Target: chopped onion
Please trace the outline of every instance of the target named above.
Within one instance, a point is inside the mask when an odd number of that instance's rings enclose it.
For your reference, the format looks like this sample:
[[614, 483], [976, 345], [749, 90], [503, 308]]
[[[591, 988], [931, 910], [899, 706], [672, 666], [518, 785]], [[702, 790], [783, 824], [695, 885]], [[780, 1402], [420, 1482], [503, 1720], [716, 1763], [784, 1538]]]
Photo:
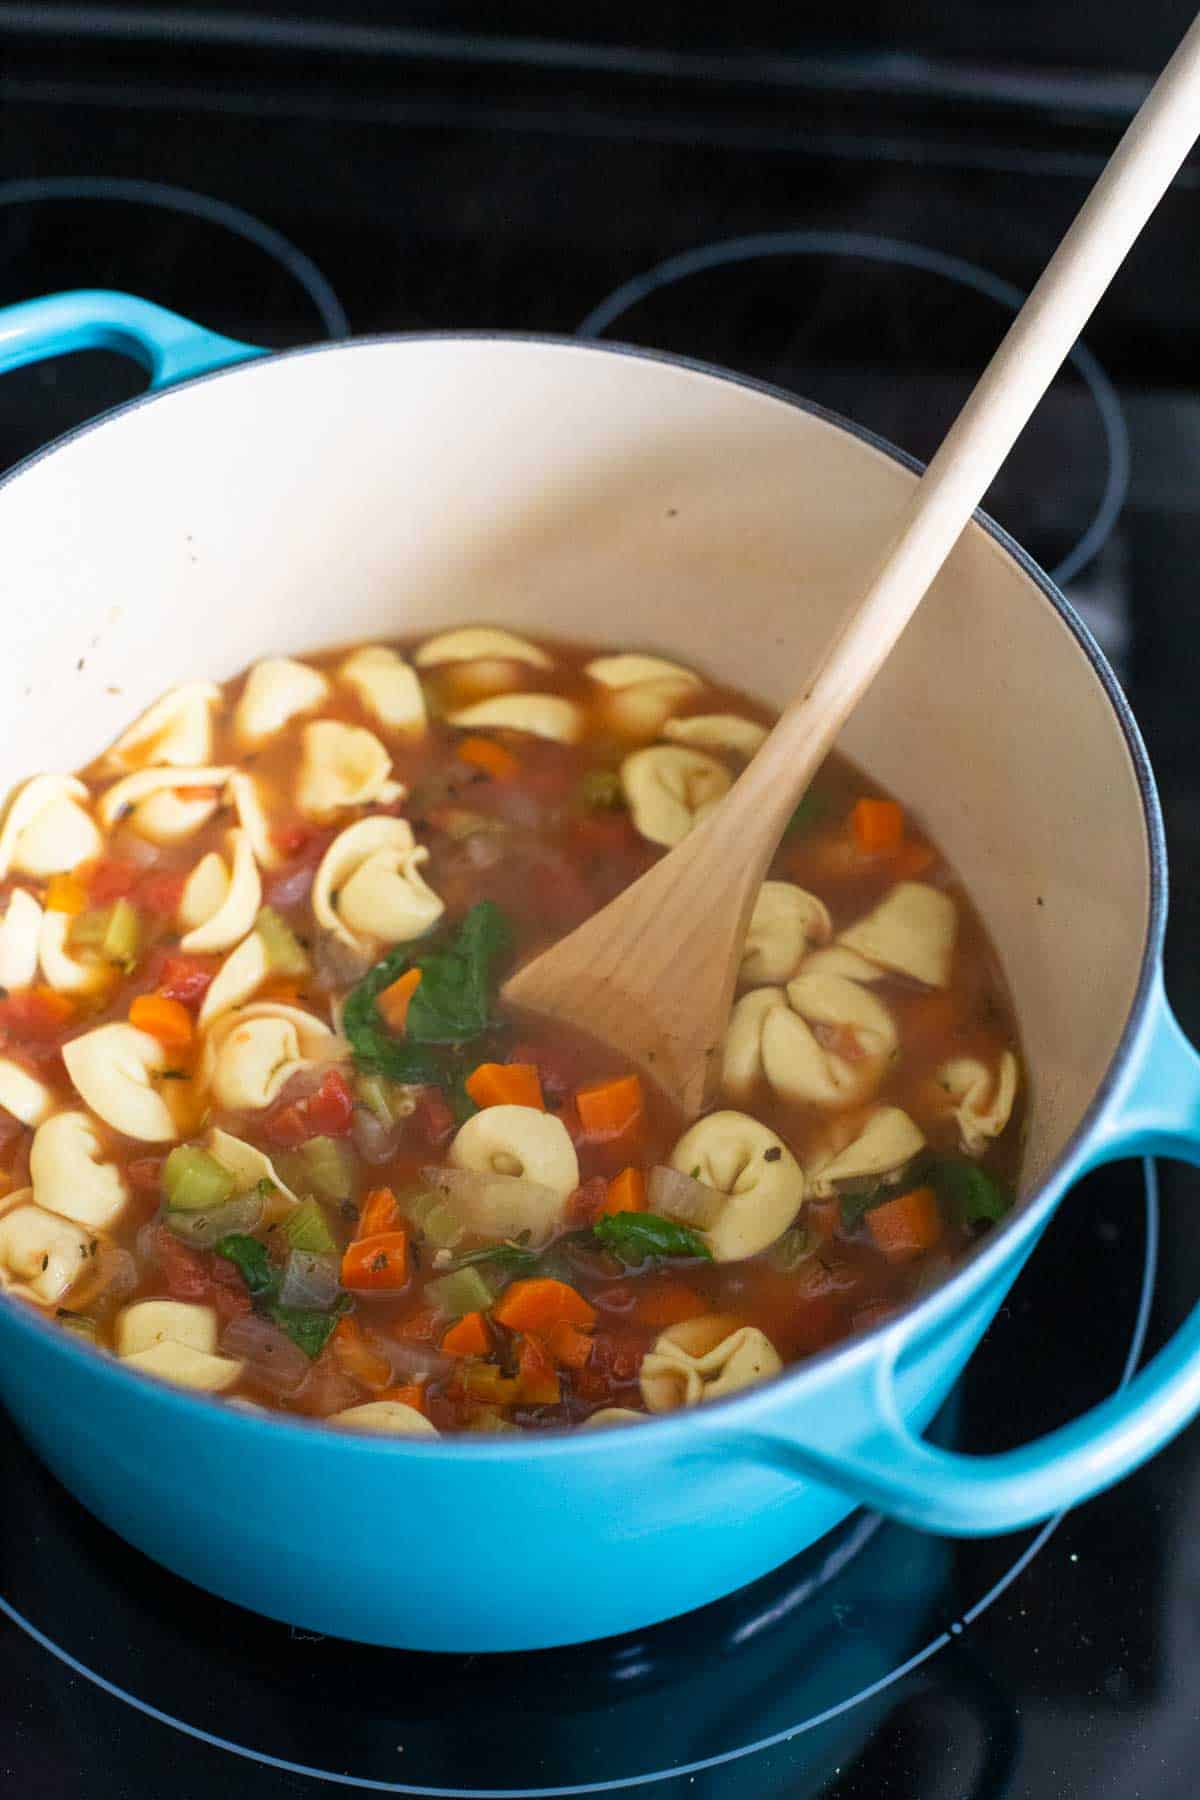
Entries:
[[405, 1119], [386, 1124], [367, 1108], [361, 1105], [355, 1109], [350, 1135], [356, 1148], [366, 1161], [372, 1164], [382, 1164], [392, 1160], [400, 1147], [405, 1131]]
[[313, 965], [318, 982], [325, 988], [336, 989], [355, 984], [364, 976], [371, 964], [371, 956], [344, 943], [331, 932], [322, 930], [317, 932], [312, 948]]
[[520, 1177], [441, 1167], [421, 1169], [421, 1177], [433, 1189], [451, 1197], [466, 1230], [501, 1242], [528, 1232], [531, 1245], [536, 1248], [547, 1241], [560, 1221], [564, 1203], [556, 1190]]
[[650, 1212], [702, 1230], [707, 1230], [716, 1222], [725, 1202], [725, 1196], [682, 1172], [663, 1166], [656, 1166], [650, 1173], [647, 1190], [647, 1203]]
[[270, 1321], [253, 1313], [247, 1313], [232, 1320], [221, 1333], [220, 1348], [225, 1354], [243, 1361], [251, 1378], [270, 1391], [282, 1395], [294, 1394], [308, 1377], [311, 1365], [307, 1356], [286, 1334]]
[[394, 1375], [402, 1382], [426, 1377], [432, 1379], [446, 1375], [454, 1365], [451, 1358], [433, 1346], [403, 1340], [386, 1338], [381, 1333], [372, 1335], [372, 1347], [378, 1348], [390, 1363]]
[[274, 909], [286, 909], [299, 904], [307, 899], [314, 880], [315, 870], [313, 864], [307, 864], [295, 870], [280, 876], [271, 882], [268, 892], [268, 902]]
[[91, 1306], [102, 1299], [111, 1302], [118, 1302], [133, 1292], [139, 1284], [139, 1269], [134, 1257], [130, 1252], [106, 1241], [100, 1241], [96, 1253], [87, 1270], [72, 1292], [71, 1301], [73, 1306], [83, 1304]]
[[209, 1248], [226, 1234], [251, 1232], [261, 1223], [264, 1207], [263, 1197], [254, 1191], [236, 1197], [224, 1204], [204, 1212], [166, 1211], [164, 1219], [172, 1233], [186, 1243], [198, 1248]]
[[288, 1254], [279, 1294], [279, 1302], [282, 1306], [323, 1310], [329, 1307], [337, 1296], [340, 1285], [337, 1259], [330, 1255], [295, 1249]]

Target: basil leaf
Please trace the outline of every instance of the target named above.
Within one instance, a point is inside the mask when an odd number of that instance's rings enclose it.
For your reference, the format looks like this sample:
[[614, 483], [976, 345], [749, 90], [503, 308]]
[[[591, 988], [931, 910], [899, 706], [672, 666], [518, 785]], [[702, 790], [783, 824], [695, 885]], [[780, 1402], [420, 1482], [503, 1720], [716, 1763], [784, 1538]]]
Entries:
[[650, 1213], [620, 1213], [601, 1217], [592, 1227], [595, 1238], [611, 1253], [628, 1266], [635, 1266], [652, 1257], [663, 1258], [677, 1257], [712, 1260], [711, 1252], [704, 1240], [690, 1228]]
[[259, 1297], [273, 1294], [279, 1286], [280, 1273], [270, 1259], [261, 1241], [247, 1234], [231, 1233], [218, 1240], [213, 1247], [216, 1253], [231, 1261], [238, 1269], [252, 1296]]
[[998, 1222], [1013, 1206], [1014, 1197], [1010, 1191], [986, 1171], [973, 1162], [948, 1158], [936, 1161], [925, 1177], [934, 1189], [940, 1204], [949, 1217], [964, 1226]]
[[406, 1039], [415, 1044], [460, 1043], [482, 1035], [491, 1021], [492, 965], [512, 950], [512, 931], [505, 916], [492, 901], [477, 903], [464, 918], [456, 941], [444, 950], [430, 953], [416, 960], [423, 976], [409, 1003], [405, 1031]]
[[827, 818], [832, 809], [832, 800], [818, 788], [811, 788], [800, 801], [790, 818], [784, 830], [785, 837], [803, 834], [813, 829]]
[[324, 1348], [337, 1324], [341, 1308], [328, 1311], [273, 1305], [268, 1310], [271, 1318], [311, 1360], [315, 1360]]
[[453, 1270], [480, 1264], [493, 1264], [515, 1275], [530, 1273], [539, 1263], [539, 1253], [519, 1245], [506, 1243], [482, 1248], [465, 1254], [455, 1259], [452, 1265]]
[[860, 1225], [864, 1215], [889, 1197], [903, 1191], [894, 1185], [886, 1187], [879, 1182], [867, 1187], [844, 1193], [840, 1197], [841, 1222], [844, 1230], [853, 1231]]

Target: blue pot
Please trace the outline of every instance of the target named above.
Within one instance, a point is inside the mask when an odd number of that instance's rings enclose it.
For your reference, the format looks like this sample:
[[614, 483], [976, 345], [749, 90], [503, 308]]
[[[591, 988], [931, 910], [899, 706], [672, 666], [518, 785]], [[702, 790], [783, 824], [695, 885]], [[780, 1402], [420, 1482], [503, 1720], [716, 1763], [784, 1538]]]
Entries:
[[[940, 1288], [880, 1327], [731, 1400], [615, 1431], [512, 1440], [377, 1440], [246, 1414], [131, 1373], [13, 1301], [0, 1301], [0, 1391], [16, 1425], [55, 1473], [101, 1520], [172, 1570], [230, 1600], [319, 1632], [426, 1650], [514, 1650], [622, 1632], [696, 1607], [753, 1580], [821, 1537], [862, 1502], [929, 1531], [972, 1536], [1014, 1529], [1095, 1493], [1153, 1454], [1200, 1409], [1200, 1309], [1122, 1393], [1050, 1435], [1002, 1455], [964, 1458], [920, 1439], [1073, 1180], [1097, 1163], [1149, 1152], [1200, 1161], [1200, 1062], [1172, 1019], [1159, 974], [1167, 884], [1157, 796], [1139, 735], [1110, 670], [1061, 596], [994, 524], [977, 521], [847, 737], [846, 747], [915, 803], [980, 902], [1016, 993], [1033, 1095], [1023, 1201]], [[614, 640], [623, 634], [716, 661], [733, 681], [782, 700], [912, 486], [906, 459], [823, 413], [716, 371], [623, 349], [494, 337], [382, 339], [267, 358], [126, 295], [79, 292], [0, 312], [0, 369], [86, 346], [126, 350], [150, 370], [152, 393], [35, 457], [0, 485], [0, 540], [11, 643], [0, 698], [12, 726], [2, 787], [38, 766], [77, 767], [169, 682], [231, 673], [257, 655], [479, 615]], [[645, 597], [629, 596], [630, 570], [652, 573]]]

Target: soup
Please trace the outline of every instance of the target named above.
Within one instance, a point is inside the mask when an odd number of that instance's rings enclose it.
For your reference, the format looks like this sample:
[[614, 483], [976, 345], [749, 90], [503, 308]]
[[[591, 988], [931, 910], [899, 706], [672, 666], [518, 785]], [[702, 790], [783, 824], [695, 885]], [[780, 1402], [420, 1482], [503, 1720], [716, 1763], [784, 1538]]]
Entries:
[[1017, 1032], [1000, 969], [962, 885], [914, 820], [840, 758], [830, 758], [787, 828], [751, 922], [713, 1110], [687, 1123], [641, 1072], [577, 1033], [508, 1013], [496, 996], [505, 975], [622, 891], [717, 804], [764, 737], [771, 715], [754, 701], [664, 657], [529, 640], [485, 626], [424, 640], [264, 661], [224, 687], [198, 680], [165, 695], [80, 777], [35, 775], [12, 796], [0, 834], [0, 1284], [128, 1367], [240, 1404], [395, 1435], [602, 1427], [721, 1398], [881, 1320], [937, 1279], [1010, 1207], [1021, 1131]]

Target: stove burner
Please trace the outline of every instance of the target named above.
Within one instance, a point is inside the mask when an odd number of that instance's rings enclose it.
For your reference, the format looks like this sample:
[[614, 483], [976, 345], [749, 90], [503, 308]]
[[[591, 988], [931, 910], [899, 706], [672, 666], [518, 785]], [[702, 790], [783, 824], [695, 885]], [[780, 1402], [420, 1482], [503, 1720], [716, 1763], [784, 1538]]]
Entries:
[[[274, 1770], [368, 1791], [469, 1800], [532, 1799], [618, 1792], [711, 1770], [740, 1783], [752, 1757], [803, 1739], [802, 1782], [787, 1792], [816, 1794], [833, 1767], [853, 1760], [917, 1671], [927, 1684], [934, 1659], [954, 1697], [994, 1713], [998, 1696], [980, 1693], [959, 1645], [965, 1630], [1002, 1596], [1050, 1540], [1065, 1514], [1029, 1534], [1015, 1558], [1004, 1544], [955, 1545], [861, 1513], [785, 1568], [707, 1609], [622, 1639], [517, 1657], [460, 1657], [391, 1653], [294, 1632], [221, 1603], [159, 1570], [96, 1524], [15, 1441], [0, 1498], [3, 1544], [40, 1543], [38, 1558], [10, 1557], [0, 1611], [42, 1648], [105, 1694], [195, 1740]], [[1126, 1386], [1140, 1360], [1154, 1291], [1158, 1250], [1158, 1172], [1149, 1159], [1143, 1164], [1145, 1233], [1141, 1277], [1120, 1387]], [[997, 1555], [1003, 1566], [977, 1599], [948, 1616], [945, 1595], [956, 1565], [971, 1574]], [[237, 1743], [215, 1728], [227, 1719], [252, 1720], [276, 1745]], [[681, 1754], [675, 1766], [643, 1768], [668, 1732]], [[1105, 1261], [1126, 1218], [1122, 1185], [1114, 1225], [1101, 1224]], [[130, 1671], [108, 1676], [95, 1667], [97, 1642]], [[368, 1762], [362, 1774], [337, 1767], [350, 1747]], [[634, 1766], [621, 1775], [602, 1768], [615, 1752]], [[954, 1399], [942, 1415], [942, 1432], [957, 1436]], [[146, 1791], [156, 1791], [144, 1746], [138, 1751]], [[513, 1768], [512, 1786], [494, 1786], [494, 1771]], [[808, 1716], [796, 1719], [797, 1687], [806, 1692]], [[400, 1754], [412, 1781], [390, 1779]], [[1098, 1177], [1080, 1199], [1092, 1204]]]

